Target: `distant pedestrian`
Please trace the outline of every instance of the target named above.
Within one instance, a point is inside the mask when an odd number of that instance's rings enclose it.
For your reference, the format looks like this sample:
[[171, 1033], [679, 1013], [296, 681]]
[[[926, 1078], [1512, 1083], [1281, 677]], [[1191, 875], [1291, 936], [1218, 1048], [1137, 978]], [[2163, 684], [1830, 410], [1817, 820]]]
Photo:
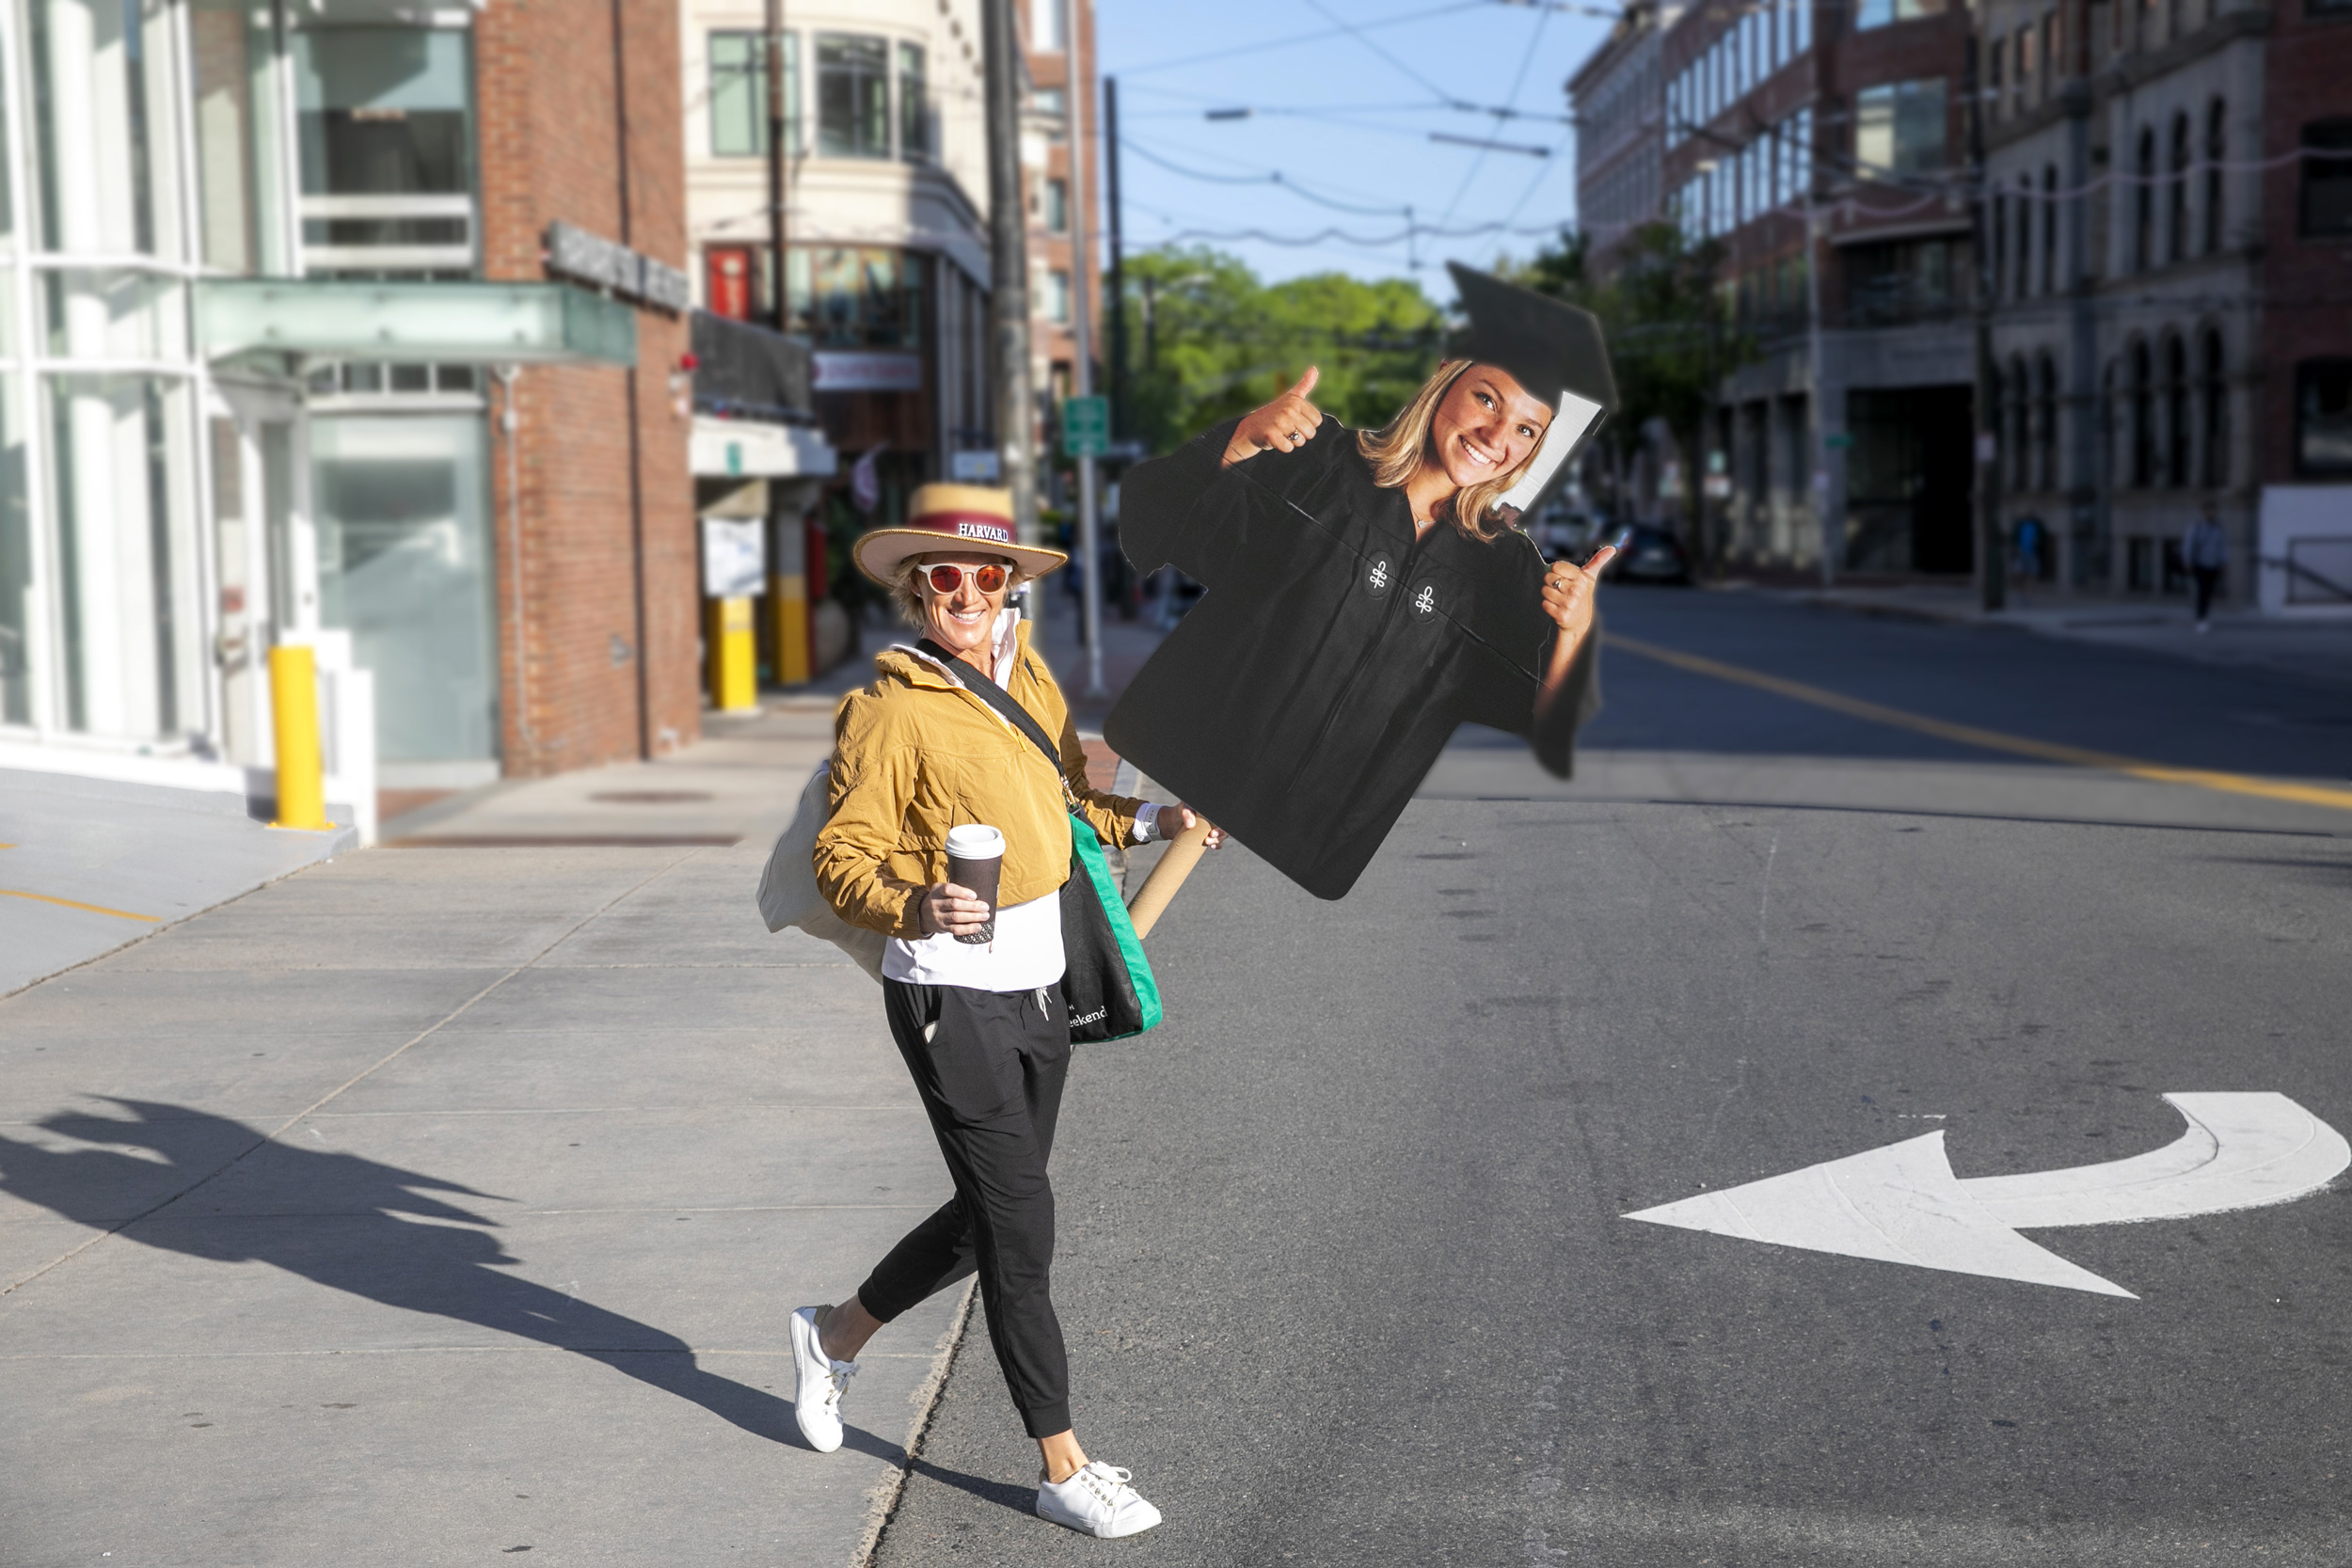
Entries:
[[2181, 546], [2183, 560], [2193, 577], [2195, 587], [2195, 628], [2200, 633], [2208, 632], [2211, 605], [2227, 562], [2228, 544], [2226, 532], [2217, 519], [2215, 502], [2208, 497], [2201, 502], [2201, 516], [2185, 533]]
[[2011, 568], [2017, 601], [2021, 607], [2026, 603], [2026, 594], [2028, 587], [2038, 582], [2042, 576], [2042, 554], [2045, 531], [2040, 517], [2029, 515], [2018, 519], [2013, 530], [2011, 543]]
[[[894, 646], [876, 657], [877, 681], [846, 700], [837, 716], [829, 819], [816, 838], [817, 885], [843, 920], [889, 937], [882, 963], [887, 1021], [945, 1154], [956, 1196], [908, 1232], [845, 1302], [796, 1310], [790, 1325], [797, 1372], [796, 1422], [813, 1449], [829, 1453], [842, 1445], [841, 1396], [859, 1352], [878, 1328], [936, 1292], [977, 1273], [992, 1344], [1022, 1418], [1044, 1461], [1035, 1511], [1048, 1520], [1097, 1537], [1131, 1536], [1160, 1523], [1160, 1513], [1131, 1487], [1129, 1471], [1089, 1461], [1073, 1433], [1064, 1340], [1050, 1296], [1056, 1211], [1047, 1170], [1071, 1052], [1059, 893], [1072, 863], [1071, 811], [1110, 844], [1142, 843], [1157, 834], [1159, 807], [1095, 791], [1062, 694], [1008, 596], [1019, 583], [1064, 564], [1063, 552], [1015, 544], [1008, 491], [930, 484], [915, 492], [909, 524], [861, 535], [853, 559], [925, 633], [922, 647]], [[949, 830], [977, 824], [998, 830], [1002, 849], [993, 904], [947, 877]], [[1061, 768], [982, 698], [974, 682], [993, 682], [1059, 742]], [[1168, 807], [1189, 828], [1191, 812]]]

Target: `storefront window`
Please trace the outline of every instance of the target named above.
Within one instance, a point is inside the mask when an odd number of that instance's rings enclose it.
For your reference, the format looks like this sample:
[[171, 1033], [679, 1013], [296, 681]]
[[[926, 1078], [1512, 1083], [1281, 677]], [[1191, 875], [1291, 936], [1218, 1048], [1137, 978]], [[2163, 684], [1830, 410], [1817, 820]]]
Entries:
[[279, 133], [271, 76], [278, 45], [273, 8], [253, 0], [193, 0], [188, 16], [203, 259], [207, 264], [234, 274], [282, 274], [289, 270], [280, 237], [278, 161]]
[[926, 76], [926, 52], [919, 44], [901, 42], [898, 47], [898, 59], [899, 146], [901, 158], [911, 161], [921, 161], [930, 153], [930, 111]]
[[298, 101], [304, 249], [309, 271], [468, 275], [474, 265], [472, 78], [469, 34], [461, 30], [406, 27], [337, 27], [297, 32], [294, 51]]
[[792, 330], [824, 349], [914, 349], [921, 347], [925, 258], [917, 253], [873, 247], [794, 247], [789, 253], [788, 275]]
[[60, 374], [48, 379], [50, 458], [55, 472], [59, 599], [62, 603], [68, 729], [143, 740], [173, 736], [201, 716], [200, 608], [195, 604], [186, 385], [171, 378]]
[[477, 416], [318, 419], [310, 427], [321, 625], [351, 630], [358, 665], [374, 671], [379, 756], [394, 763], [483, 759], [497, 754], [497, 668], [485, 424]]

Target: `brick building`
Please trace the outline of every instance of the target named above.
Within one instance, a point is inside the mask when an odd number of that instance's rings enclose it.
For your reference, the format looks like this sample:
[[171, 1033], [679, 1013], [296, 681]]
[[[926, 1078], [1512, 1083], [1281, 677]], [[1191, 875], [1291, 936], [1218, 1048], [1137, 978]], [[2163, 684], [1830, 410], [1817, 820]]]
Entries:
[[633, 0], [585, 8], [526, 0], [424, 10], [386, 0], [166, 0], [113, 8], [72, 0], [41, 30], [0, 29], [0, 71], [33, 86], [34, 112], [0, 123], [9, 169], [0, 283], [9, 321], [53, 320], [50, 354], [2, 367], [0, 512], [0, 763], [265, 795], [275, 752], [264, 656], [274, 643], [309, 642], [325, 673], [331, 801], [372, 823], [379, 783], [392, 804], [488, 780], [660, 752], [695, 736], [693, 540], [677, 368], [685, 339], [676, 18], [673, 5]]
[[1934, 0], [1861, 0], [1852, 6], [1803, 0], [1760, 6], [1711, 0], [1692, 5], [1665, 35], [1664, 185], [1688, 240], [1720, 245], [1722, 284], [1752, 352], [1745, 363], [1726, 368], [1706, 444], [1707, 555], [1732, 563], [1848, 571], [1967, 572], [1972, 562], [1969, 507], [1972, 358], [1963, 313], [1971, 262], [1970, 211], [1952, 173], [1962, 148], [1967, 13]]

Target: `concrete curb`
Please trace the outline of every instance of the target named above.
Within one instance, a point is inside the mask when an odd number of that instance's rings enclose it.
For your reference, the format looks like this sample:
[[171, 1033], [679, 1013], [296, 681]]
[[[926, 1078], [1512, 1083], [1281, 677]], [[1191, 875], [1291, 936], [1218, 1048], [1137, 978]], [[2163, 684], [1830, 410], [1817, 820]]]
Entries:
[[878, 1551], [929, 1433], [938, 1403], [960, 1354], [977, 1295], [977, 1278], [968, 1280], [953, 1319], [937, 1344], [930, 1370], [911, 1399], [917, 1409], [905, 1440], [903, 1461], [871, 1493], [865, 1528], [850, 1560], [850, 1568], [866, 1568]]

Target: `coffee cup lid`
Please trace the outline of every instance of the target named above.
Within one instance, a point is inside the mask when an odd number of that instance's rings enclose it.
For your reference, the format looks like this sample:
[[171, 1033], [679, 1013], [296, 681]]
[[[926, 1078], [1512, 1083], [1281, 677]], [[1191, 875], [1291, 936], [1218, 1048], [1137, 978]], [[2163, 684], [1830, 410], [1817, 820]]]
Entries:
[[1001, 856], [1005, 846], [1004, 836], [997, 828], [980, 824], [968, 824], [951, 828], [946, 837], [946, 847], [948, 853], [961, 858], [981, 859]]

